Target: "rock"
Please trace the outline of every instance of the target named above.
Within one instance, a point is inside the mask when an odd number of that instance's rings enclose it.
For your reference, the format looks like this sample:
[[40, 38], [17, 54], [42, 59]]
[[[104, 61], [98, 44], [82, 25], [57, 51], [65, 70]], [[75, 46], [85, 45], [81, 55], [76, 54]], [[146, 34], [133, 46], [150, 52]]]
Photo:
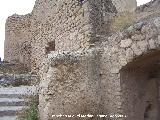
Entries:
[[130, 45], [131, 47], [132, 41], [131, 39], [124, 39], [126, 40], [122, 40], [120, 44], [120, 47], [125, 48], [129, 47]]
[[131, 47], [134, 52], [134, 54], [139, 56], [139, 55], [143, 54], [142, 53], [141, 49], [136, 45], [138, 44], [133, 44]]
[[127, 60], [126, 60], [125, 56], [121, 55], [119, 57], [119, 62], [121, 66], [125, 66], [127, 64]]
[[143, 22], [139, 22], [135, 24], [134, 27], [136, 30], [140, 30], [143, 26], [145, 23]]
[[114, 74], [119, 73], [119, 68], [118, 67], [114, 67], [112, 68], [111, 69], [111, 73]]
[[129, 62], [133, 59], [134, 55], [134, 53], [132, 49], [130, 48], [129, 47], [126, 51], [126, 58], [128, 62], [129, 60]]
[[155, 49], [156, 47], [155, 41], [152, 39], [151, 39], [147, 42], [149, 42], [150, 49]]
[[156, 17], [154, 21], [154, 23], [156, 27], [160, 27], [160, 17]]
[[130, 38], [133, 38], [131, 39], [135, 41], [144, 40], [145, 39], [145, 35], [139, 34], [135, 34]]
[[144, 40], [142, 41], [137, 42], [137, 44], [140, 48], [142, 51], [147, 51], [148, 46], [148, 42]]

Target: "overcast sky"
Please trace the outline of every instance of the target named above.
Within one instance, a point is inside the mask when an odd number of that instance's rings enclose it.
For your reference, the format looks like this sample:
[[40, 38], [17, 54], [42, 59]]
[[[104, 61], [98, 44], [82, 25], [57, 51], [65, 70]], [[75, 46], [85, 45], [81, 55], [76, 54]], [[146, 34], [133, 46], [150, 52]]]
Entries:
[[[10, 15], [17, 13], [15, 14], [23, 15], [31, 12], [33, 8], [35, 1], [36, 0], [0, 0], [0, 57], [3, 58], [4, 54], [4, 48], [5, 32], [5, 22], [8, 16], [12, 16]], [[152, 0], [137, 0], [138, 5], [141, 5], [150, 1]]]

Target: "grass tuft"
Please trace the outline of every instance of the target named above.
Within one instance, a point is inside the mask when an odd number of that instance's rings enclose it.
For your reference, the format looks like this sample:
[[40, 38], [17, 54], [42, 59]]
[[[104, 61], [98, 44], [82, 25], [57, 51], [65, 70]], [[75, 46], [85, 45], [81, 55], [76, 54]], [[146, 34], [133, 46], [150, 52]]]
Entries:
[[18, 113], [18, 117], [17, 120], [38, 120], [39, 119], [38, 112], [38, 102], [37, 98], [32, 98], [32, 99], [29, 104], [29, 109], [24, 110], [20, 113]]

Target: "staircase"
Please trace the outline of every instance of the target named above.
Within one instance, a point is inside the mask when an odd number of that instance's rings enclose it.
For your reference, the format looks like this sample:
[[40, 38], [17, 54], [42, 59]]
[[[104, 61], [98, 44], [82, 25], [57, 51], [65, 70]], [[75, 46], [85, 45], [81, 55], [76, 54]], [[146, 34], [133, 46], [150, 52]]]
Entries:
[[[38, 82], [37, 81], [36, 75], [34, 75], [27, 73], [21, 73], [15, 72], [17, 73], [8, 72], [10, 73], [5, 72], [5, 73], [0, 70], [1, 74], [0, 72], [0, 120], [16, 120], [17, 118], [17, 114], [21, 112], [23, 110], [28, 108], [28, 102], [30, 101], [29, 99], [30, 97], [28, 96], [34, 96], [38, 94], [38, 85], [33, 85], [34, 82]], [[6, 65], [3, 65], [3, 69], [2, 67], [0, 68], [4, 70], [4, 66]], [[5, 71], [7, 68], [9, 67], [5, 67]], [[14, 67], [13, 65], [12, 67]]]
[[27, 106], [27, 104], [29, 100], [27, 100], [27, 96], [36, 95], [37, 93], [37, 86], [22, 86], [18, 87], [12, 87], [0, 88], [0, 120], [16, 120], [16, 114], [22, 110], [25, 109], [29, 108]]

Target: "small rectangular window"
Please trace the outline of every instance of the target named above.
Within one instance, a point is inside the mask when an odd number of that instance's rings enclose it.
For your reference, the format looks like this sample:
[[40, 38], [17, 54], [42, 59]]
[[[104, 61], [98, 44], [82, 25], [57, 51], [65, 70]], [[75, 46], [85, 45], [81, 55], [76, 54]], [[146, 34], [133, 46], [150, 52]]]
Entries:
[[55, 51], [55, 41], [50, 41], [52, 42], [48, 42], [47, 46], [45, 48], [45, 54], [49, 54], [51, 51]]

